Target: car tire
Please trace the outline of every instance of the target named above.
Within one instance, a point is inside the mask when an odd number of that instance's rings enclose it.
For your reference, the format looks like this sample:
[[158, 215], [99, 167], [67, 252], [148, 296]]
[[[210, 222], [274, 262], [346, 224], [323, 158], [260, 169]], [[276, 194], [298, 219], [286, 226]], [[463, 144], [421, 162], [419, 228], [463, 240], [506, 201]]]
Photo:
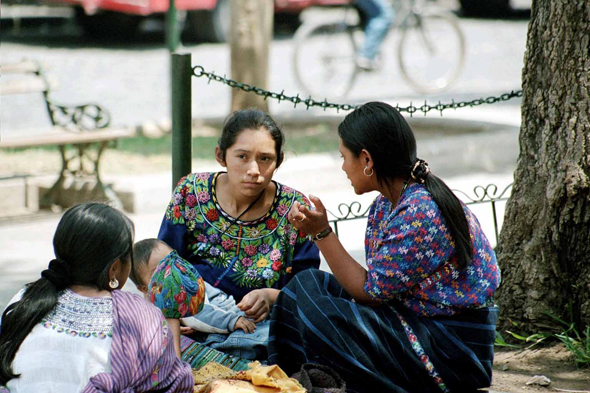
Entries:
[[467, 16], [491, 17], [507, 16], [511, 11], [510, 0], [459, 0], [463, 14]]
[[89, 15], [80, 7], [76, 7], [75, 12], [75, 18], [78, 25], [83, 29], [84, 33], [96, 39], [127, 39], [132, 37], [137, 34], [139, 26], [143, 18], [139, 16], [126, 14], [117, 12], [103, 11], [97, 13], [93, 15]]
[[227, 42], [229, 35], [229, 30], [231, 21], [230, 10], [230, 0], [218, 0], [216, 6], [211, 10], [200, 10], [187, 12], [186, 27], [185, 32], [186, 38], [192, 41], [203, 42], [211, 42], [216, 43], [223, 42]]

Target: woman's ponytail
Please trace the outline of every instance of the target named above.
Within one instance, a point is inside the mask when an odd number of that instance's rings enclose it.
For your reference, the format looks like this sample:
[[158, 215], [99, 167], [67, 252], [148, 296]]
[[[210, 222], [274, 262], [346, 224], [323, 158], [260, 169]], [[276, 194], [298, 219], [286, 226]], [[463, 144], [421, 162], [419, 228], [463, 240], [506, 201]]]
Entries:
[[455, 250], [459, 267], [462, 269], [466, 268], [469, 264], [473, 255], [473, 252], [469, 228], [469, 224], [461, 203], [456, 196], [441, 179], [431, 173], [427, 162], [417, 158], [411, 170], [411, 177], [424, 185], [438, 206], [455, 244]]
[[5, 385], [10, 379], [17, 378], [12, 369], [12, 363], [17, 352], [20, 346], [26, 337], [41, 320], [48, 313], [53, 309], [57, 302], [59, 290], [51, 280], [42, 275], [42, 278], [32, 283], [27, 285], [21, 300], [18, 301], [8, 306], [2, 316], [2, 324], [0, 327], [0, 352], [2, 355], [0, 362], [0, 385]]
[[19, 377], [13, 373], [12, 364], [21, 344], [33, 329], [56, 305], [60, 291], [73, 285], [81, 285], [99, 290], [108, 290], [109, 268], [118, 260], [125, 264], [131, 263], [134, 232], [133, 223], [122, 213], [106, 204], [98, 203], [84, 203], [68, 209], [59, 222], [53, 241], [56, 258], [50, 262], [48, 268], [42, 272], [40, 279], [26, 286], [22, 299], [8, 306], [3, 314], [0, 329], [0, 384], [5, 384], [11, 379]]

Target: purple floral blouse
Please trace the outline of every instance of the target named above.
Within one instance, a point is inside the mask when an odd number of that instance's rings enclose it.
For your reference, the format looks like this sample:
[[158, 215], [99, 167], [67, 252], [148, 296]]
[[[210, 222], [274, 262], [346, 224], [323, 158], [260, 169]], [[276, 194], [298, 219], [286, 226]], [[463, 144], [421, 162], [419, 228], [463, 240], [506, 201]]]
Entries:
[[365, 247], [368, 272], [364, 290], [372, 298], [380, 302], [399, 301], [406, 307], [423, 316], [453, 315], [466, 308], [475, 308], [493, 303], [492, 297], [500, 282], [500, 272], [494, 252], [481, 228], [477, 219], [464, 204], [463, 207], [469, 223], [473, 250], [472, 260], [466, 269], [460, 270], [456, 264], [454, 243], [440, 210], [430, 194], [422, 184], [412, 184], [406, 190], [395, 207], [382, 195], [376, 198], [370, 208], [365, 241]]

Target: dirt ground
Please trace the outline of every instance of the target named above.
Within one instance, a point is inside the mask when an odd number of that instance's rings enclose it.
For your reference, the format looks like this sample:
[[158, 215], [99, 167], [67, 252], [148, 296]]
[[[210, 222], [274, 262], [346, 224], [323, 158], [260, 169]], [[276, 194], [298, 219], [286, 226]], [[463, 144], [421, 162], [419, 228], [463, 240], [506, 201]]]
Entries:
[[[570, 353], [561, 343], [545, 347], [534, 347], [528, 350], [501, 348], [496, 347], [495, 354], [493, 381], [491, 390], [499, 392], [552, 392], [556, 391], [567, 392], [585, 392], [590, 393], [590, 368], [576, 368]], [[551, 382], [548, 386], [530, 385], [525, 384], [535, 375], [542, 375], [548, 378]]]

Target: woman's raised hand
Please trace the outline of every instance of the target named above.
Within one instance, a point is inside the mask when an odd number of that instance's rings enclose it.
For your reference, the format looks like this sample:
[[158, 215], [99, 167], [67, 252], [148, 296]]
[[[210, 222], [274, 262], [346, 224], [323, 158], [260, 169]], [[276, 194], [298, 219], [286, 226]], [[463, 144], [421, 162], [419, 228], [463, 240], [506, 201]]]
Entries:
[[315, 209], [311, 209], [295, 201], [290, 210], [288, 216], [289, 221], [298, 229], [313, 236], [328, 228], [329, 226], [326, 210], [320, 199], [312, 195], [308, 196], [315, 207]]

